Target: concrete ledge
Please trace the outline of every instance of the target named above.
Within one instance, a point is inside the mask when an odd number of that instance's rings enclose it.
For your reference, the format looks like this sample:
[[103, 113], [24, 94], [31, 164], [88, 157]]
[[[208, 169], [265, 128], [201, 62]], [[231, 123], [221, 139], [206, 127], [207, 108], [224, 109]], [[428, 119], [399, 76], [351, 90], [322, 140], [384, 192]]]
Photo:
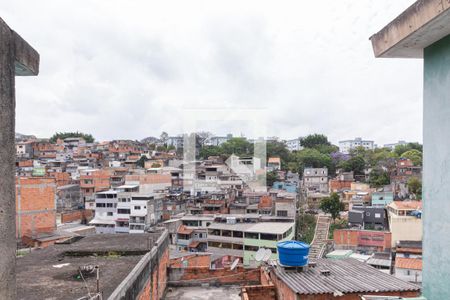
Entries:
[[377, 33], [370, 37], [375, 57], [396, 58], [423, 58], [423, 49], [446, 36], [450, 34], [450, 0], [418, 0], [401, 14]]

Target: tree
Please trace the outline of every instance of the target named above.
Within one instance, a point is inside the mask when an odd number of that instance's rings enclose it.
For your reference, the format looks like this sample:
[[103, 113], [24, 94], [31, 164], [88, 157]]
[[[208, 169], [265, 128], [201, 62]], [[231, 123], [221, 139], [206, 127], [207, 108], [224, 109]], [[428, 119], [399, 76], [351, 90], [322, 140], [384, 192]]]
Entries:
[[147, 156], [144, 155], [140, 157], [140, 158], [136, 163], [137, 166], [143, 168], [145, 167], [145, 161], [149, 160], [148, 159]]
[[371, 171], [369, 177], [369, 182], [371, 186], [376, 187], [381, 187], [390, 184], [390, 178], [389, 174], [385, 170], [377, 168]]
[[298, 164], [298, 171], [299, 173], [303, 172], [304, 168], [308, 167], [317, 168], [327, 167], [331, 173], [330, 169], [332, 169], [332, 160], [330, 155], [321, 153], [318, 150], [306, 148], [304, 149], [292, 154], [292, 160]]
[[363, 175], [366, 165], [364, 158], [360, 156], [355, 156], [346, 161], [343, 161], [338, 165], [347, 172], [353, 171], [355, 175]]
[[409, 179], [407, 183], [409, 193], [414, 194], [416, 198], [422, 199], [422, 182], [419, 178], [415, 177], [413, 177]]
[[301, 146], [305, 148], [315, 148], [316, 146], [323, 145], [331, 145], [331, 144], [326, 136], [322, 134], [311, 134], [301, 139], [300, 142]]
[[228, 156], [232, 154], [234, 154], [238, 156], [244, 156], [253, 155], [253, 144], [249, 142], [244, 138], [240, 137], [236, 137], [229, 139], [227, 142], [223, 143], [220, 147], [222, 151], [223, 154]]
[[274, 182], [276, 182], [278, 179], [278, 174], [275, 172], [267, 172], [266, 175], [266, 186], [271, 187], [273, 186]]
[[339, 195], [336, 193], [332, 193], [329, 197], [323, 198], [320, 204], [320, 209], [326, 213], [327, 213], [331, 214], [333, 221], [334, 222], [336, 218], [337, 218], [342, 210], [344, 210], [344, 205], [340, 200]]
[[421, 152], [423, 152], [423, 147], [421, 144], [417, 143], [407, 143], [409, 144], [401, 145], [397, 145], [394, 150], [394, 152], [398, 155], [396, 156], [400, 156], [404, 153], [410, 150], [417, 150]]
[[285, 143], [277, 141], [266, 142], [266, 153], [267, 157], [280, 157], [282, 170], [283, 169], [285, 169], [287, 164], [289, 160], [290, 153], [285, 144]]
[[88, 143], [93, 143], [95, 139], [93, 137], [91, 134], [87, 134], [76, 131], [77, 132], [57, 132], [50, 138], [50, 142], [52, 143], [56, 143], [57, 139], [63, 139], [63, 140], [67, 138], [82, 138]]
[[409, 159], [412, 161], [415, 166], [421, 166], [422, 164], [422, 152], [419, 151], [415, 149], [413, 149], [403, 153], [400, 157], [402, 158]]
[[163, 144], [166, 144], [167, 140], [168, 140], [169, 136], [167, 132], [163, 131], [160, 136], [160, 139]]

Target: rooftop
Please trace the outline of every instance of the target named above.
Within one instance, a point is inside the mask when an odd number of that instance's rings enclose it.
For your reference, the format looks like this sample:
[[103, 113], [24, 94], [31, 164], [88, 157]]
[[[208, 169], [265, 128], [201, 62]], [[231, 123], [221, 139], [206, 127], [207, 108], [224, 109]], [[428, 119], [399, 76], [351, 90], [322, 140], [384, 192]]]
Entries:
[[[318, 294], [351, 293], [393, 292], [404, 291], [420, 291], [420, 287], [414, 284], [409, 283], [388, 274], [386, 274], [360, 261], [350, 258], [338, 260], [320, 259], [316, 260], [317, 264], [315, 268], [310, 268], [303, 272], [291, 272], [276, 268], [274, 273], [297, 294], [305, 295]], [[329, 271], [329, 275], [325, 275], [320, 272], [323, 270]]]
[[418, 270], [422, 270], [422, 259], [418, 258], [407, 258], [397, 257], [395, 261], [395, 268], [408, 269]]
[[275, 234], [283, 234], [292, 227], [293, 227], [293, 223], [289, 222], [260, 222], [258, 223], [239, 223], [235, 224], [219, 223], [213, 223], [207, 228], [212, 229], [218, 229], [239, 231], [248, 232], [262, 233]]
[[106, 299], [112, 293], [141, 259], [155, 244], [161, 233], [145, 234], [122, 235], [108, 234], [87, 236], [70, 244], [57, 244], [44, 249], [36, 250], [25, 256], [17, 259], [17, 299], [29, 300], [38, 299], [78, 299], [88, 294], [87, 287], [91, 293], [96, 291], [96, 284], [95, 275], [89, 274], [84, 276], [85, 284], [79, 274], [78, 267], [87, 266], [99, 266], [100, 274], [100, 289]]
[[409, 200], [407, 201], [395, 201], [389, 204], [389, 206], [395, 209], [400, 210], [418, 210], [422, 209], [422, 203], [421, 201], [413, 200]]
[[209, 299], [232, 300], [240, 300], [241, 298], [240, 293], [242, 289], [238, 286], [229, 286], [211, 287], [195, 286], [190, 287], [184, 287], [170, 288], [165, 298], [167, 300], [198, 300]]

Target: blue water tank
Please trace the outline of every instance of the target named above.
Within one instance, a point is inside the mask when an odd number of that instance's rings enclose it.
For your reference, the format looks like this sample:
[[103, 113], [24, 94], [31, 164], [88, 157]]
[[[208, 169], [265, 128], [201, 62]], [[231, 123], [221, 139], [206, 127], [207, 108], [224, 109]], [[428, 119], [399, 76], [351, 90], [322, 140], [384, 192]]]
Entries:
[[303, 242], [291, 240], [292, 241], [288, 241], [278, 242], [277, 245], [279, 260], [282, 265], [299, 267], [304, 266], [308, 264], [308, 257], [309, 253], [310, 245]]

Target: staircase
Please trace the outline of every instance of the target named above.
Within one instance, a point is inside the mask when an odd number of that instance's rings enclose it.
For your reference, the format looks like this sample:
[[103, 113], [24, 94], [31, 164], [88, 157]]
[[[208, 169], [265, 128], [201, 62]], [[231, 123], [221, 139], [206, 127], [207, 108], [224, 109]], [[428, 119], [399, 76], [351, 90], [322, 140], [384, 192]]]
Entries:
[[327, 216], [323, 215], [319, 215], [317, 221], [316, 225], [314, 238], [311, 245], [309, 255], [310, 258], [313, 259], [321, 258], [323, 256], [325, 249], [327, 243], [331, 218]]

